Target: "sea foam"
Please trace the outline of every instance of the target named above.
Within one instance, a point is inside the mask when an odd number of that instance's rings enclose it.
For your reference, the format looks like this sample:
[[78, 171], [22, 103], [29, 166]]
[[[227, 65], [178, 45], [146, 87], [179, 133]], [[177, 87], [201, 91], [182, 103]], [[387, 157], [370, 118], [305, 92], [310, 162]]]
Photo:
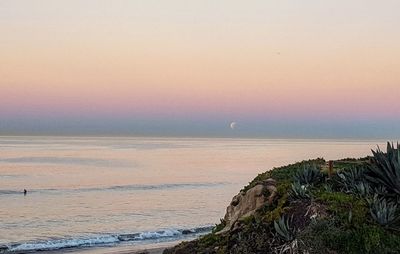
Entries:
[[96, 235], [88, 237], [65, 239], [56, 239], [22, 243], [18, 243], [6, 246], [5, 253], [32, 251], [59, 250], [59, 249], [84, 247], [117, 245], [119, 243], [124, 242], [147, 241], [163, 239], [167, 240], [170, 239], [178, 239], [188, 235], [199, 235], [211, 231], [212, 226], [204, 226], [190, 229], [167, 229], [155, 231], [147, 231], [128, 234], [114, 234]]

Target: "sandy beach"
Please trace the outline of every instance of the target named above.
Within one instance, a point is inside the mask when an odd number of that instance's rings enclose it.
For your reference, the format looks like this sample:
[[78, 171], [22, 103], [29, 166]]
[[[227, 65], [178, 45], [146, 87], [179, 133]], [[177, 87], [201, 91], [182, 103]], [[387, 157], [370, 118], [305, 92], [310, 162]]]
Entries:
[[104, 253], [121, 254], [162, 254], [166, 247], [159, 247], [157, 248], [149, 248], [138, 250], [133, 250], [135, 249], [130, 250], [106, 252], [101, 252], [99, 253]]
[[[175, 241], [173, 242], [159, 243], [143, 245], [139, 246], [131, 246], [109, 247], [89, 248], [87, 249], [71, 249], [68, 253], [91, 254], [162, 254], [165, 249], [176, 245], [181, 241]], [[52, 251], [48, 252], [43, 253], [48, 254], [59, 253], [58, 251]]]
[[136, 251], [131, 252], [129, 251], [123, 252], [119, 252], [119, 254], [162, 254], [165, 249], [166, 248], [155, 248], [153, 249], [147, 249]]

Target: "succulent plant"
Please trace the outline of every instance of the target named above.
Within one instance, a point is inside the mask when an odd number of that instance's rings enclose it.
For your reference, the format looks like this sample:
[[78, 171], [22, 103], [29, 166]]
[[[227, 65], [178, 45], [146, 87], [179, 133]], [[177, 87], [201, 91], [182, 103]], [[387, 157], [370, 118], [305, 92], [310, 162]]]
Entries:
[[291, 185], [291, 189], [289, 193], [289, 196], [294, 199], [310, 199], [311, 197], [311, 196], [308, 190], [309, 186], [307, 185], [301, 185], [300, 183], [296, 182], [295, 182]]
[[296, 231], [294, 227], [292, 226], [293, 218], [294, 217], [286, 218], [285, 216], [281, 216], [278, 221], [274, 221], [274, 226], [275, 230], [282, 239], [288, 242], [294, 240]]
[[333, 189], [332, 185], [328, 184], [324, 184], [323, 187], [324, 191], [330, 193], [334, 192], [333, 191]]
[[352, 193], [356, 194], [362, 197], [366, 197], [371, 194], [371, 192], [372, 188], [370, 186], [368, 182], [363, 181], [356, 184], [352, 189]]
[[381, 185], [374, 187], [372, 191], [374, 193], [380, 196], [385, 196], [389, 193], [388, 192], [385, 186]]
[[389, 202], [385, 199], [383, 198], [379, 198], [376, 194], [373, 199], [369, 201], [370, 205], [370, 213], [373, 219], [379, 224], [385, 226], [395, 222], [397, 220], [396, 216], [397, 210], [397, 206], [395, 203]]
[[366, 177], [368, 181], [369, 181], [376, 186], [383, 186], [387, 189], [388, 193], [391, 193], [395, 195], [400, 195], [400, 146], [398, 143], [396, 147], [388, 142], [387, 145], [387, 153], [382, 152], [379, 148], [375, 151], [372, 151], [373, 155], [372, 162], [369, 167]]
[[354, 167], [349, 169], [341, 171], [337, 175], [339, 179], [339, 184], [347, 191], [351, 191], [354, 187], [355, 186], [364, 180], [365, 176], [364, 175], [364, 171], [362, 168], [358, 167]]
[[303, 169], [298, 170], [294, 176], [294, 181], [303, 185], [311, 185], [319, 182], [323, 179], [323, 175], [320, 170], [315, 164], [311, 165], [307, 164], [303, 166]]

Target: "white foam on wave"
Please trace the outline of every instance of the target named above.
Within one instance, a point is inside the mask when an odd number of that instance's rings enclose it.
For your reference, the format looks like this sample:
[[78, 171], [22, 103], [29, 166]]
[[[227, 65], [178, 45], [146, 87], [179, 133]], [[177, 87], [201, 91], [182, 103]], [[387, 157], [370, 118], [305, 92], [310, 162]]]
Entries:
[[182, 235], [182, 232], [178, 230], [170, 229], [169, 230], [165, 230], [154, 232], [144, 232], [140, 233], [131, 240], [142, 240], [157, 239], [162, 238], [173, 237]]
[[73, 239], [59, 239], [43, 241], [22, 243], [18, 244], [14, 244], [8, 247], [8, 252], [34, 251], [47, 250], [55, 250], [67, 248], [90, 247], [90, 246], [101, 245], [117, 244], [121, 242], [128, 242], [152, 240], [174, 238], [174, 239], [184, 236], [182, 235], [203, 233], [212, 229], [212, 226], [205, 226], [197, 228], [189, 229], [168, 229], [156, 231], [149, 231], [141, 232], [130, 234], [125, 234], [101, 235], [89, 237]]
[[45, 250], [53, 250], [58, 249], [78, 247], [85, 246], [90, 246], [102, 244], [110, 244], [119, 242], [118, 237], [110, 235], [105, 236], [98, 236], [89, 238], [73, 239], [67, 239], [53, 240], [38, 242], [28, 243], [24, 243], [10, 247], [8, 251], [24, 251]]

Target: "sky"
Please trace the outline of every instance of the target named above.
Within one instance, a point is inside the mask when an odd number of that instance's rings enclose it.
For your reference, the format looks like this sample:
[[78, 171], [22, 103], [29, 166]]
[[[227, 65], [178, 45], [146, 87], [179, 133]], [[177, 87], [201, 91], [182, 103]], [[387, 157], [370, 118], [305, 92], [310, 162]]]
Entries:
[[[400, 0], [342, 0], [331, 1], [309, 0], [249, 1], [227, 0], [157, 0], [57, 0], [0, 0], [0, 135], [44, 134], [65, 135], [143, 135], [259, 137], [372, 138], [400, 138]], [[228, 127], [232, 121], [238, 122], [234, 130]]]

